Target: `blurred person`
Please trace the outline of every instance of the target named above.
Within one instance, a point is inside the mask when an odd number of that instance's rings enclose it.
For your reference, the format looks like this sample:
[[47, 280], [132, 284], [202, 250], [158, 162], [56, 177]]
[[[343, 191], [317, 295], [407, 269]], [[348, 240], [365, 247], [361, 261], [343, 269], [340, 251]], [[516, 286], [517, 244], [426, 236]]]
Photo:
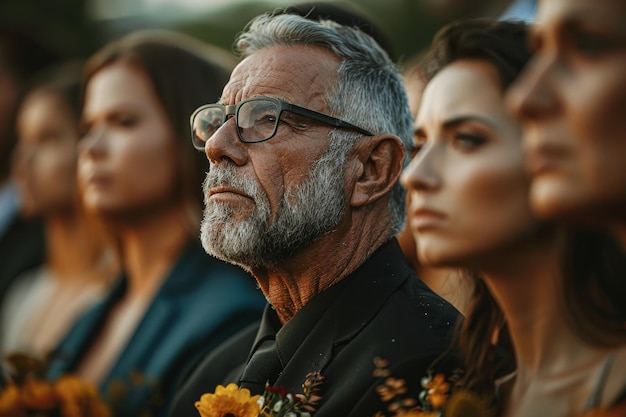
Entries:
[[82, 88], [82, 137], [79, 143], [78, 178], [84, 204], [115, 236], [124, 274], [104, 300], [81, 318], [54, 352], [47, 372], [50, 379], [68, 371], [99, 385], [101, 394], [111, 403], [115, 417], [165, 413], [177, 380], [199, 358], [241, 328], [259, 319], [265, 300], [250, 276], [239, 269], [206, 255], [199, 241], [199, 224], [202, 211], [202, 179], [208, 167], [206, 161], [189, 147], [189, 116], [196, 107], [212, 97], [218, 97], [232, 67], [232, 58], [227, 53], [183, 35], [167, 31], [141, 31], [110, 43], [89, 58], [85, 67]]
[[401, 178], [411, 195], [410, 228], [419, 238], [419, 261], [427, 265], [466, 268], [476, 277], [475, 292], [460, 339], [467, 367], [461, 386], [477, 393], [483, 406], [491, 403], [498, 411], [483, 410], [482, 415], [523, 416], [580, 416], [614, 407], [609, 415], [626, 415], [626, 330], [624, 326], [626, 319], [626, 263], [618, 244], [609, 235], [573, 229], [536, 219], [530, 209], [528, 201], [529, 182], [524, 169], [521, 127], [504, 105], [504, 93], [532, 56], [526, 45], [527, 27], [522, 23], [469, 20], [450, 25], [438, 33], [424, 65], [427, 81], [416, 122], [417, 154]]
[[308, 375], [322, 374], [321, 398], [316, 405], [315, 416], [367, 416], [384, 407], [376, 388], [387, 379], [374, 373], [376, 356], [388, 359], [390, 369], [397, 371], [410, 387], [418, 387], [422, 373], [448, 347], [459, 315], [456, 309], [424, 285], [405, 261], [395, 238], [405, 219], [405, 192], [397, 181], [405, 161], [405, 146], [410, 145], [412, 122], [400, 73], [381, 47], [367, 34], [329, 20], [318, 21], [291, 14], [263, 14], [252, 20], [235, 42], [243, 60], [237, 65], [217, 104], [202, 105], [192, 117], [194, 147], [204, 152], [211, 165], [204, 186], [206, 205], [202, 227], [202, 241], [206, 251], [252, 272], [269, 303], [259, 324], [242, 331], [207, 357], [181, 390], [169, 415], [180, 417], [198, 415], [194, 403], [201, 409], [212, 407], [209, 393], [219, 384], [233, 383], [260, 395], [268, 384], [279, 386], [295, 395], [301, 392]]
[[524, 143], [526, 154], [526, 166], [532, 177], [530, 199], [534, 212], [542, 218], [608, 229], [616, 234], [626, 248], [626, 121], [622, 115], [626, 104], [626, 32], [623, 24], [626, 11], [626, 1], [612, 1], [555, 0], [538, 2], [537, 21], [529, 37], [531, 46], [535, 54], [527, 69], [509, 94], [509, 103], [524, 126]]
[[0, 231], [0, 306], [5, 292], [15, 277], [26, 271], [42, 264], [44, 260], [44, 234], [41, 219], [24, 219], [19, 215], [20, 201], [18, 190], [10, 175], [10, 160], [16, 142], [15, 127], [15, 116], [29, 79], [44, 68], [58, 61], [59, 57], [49, 49], [44, 47], [27, 34], [5, 28], [0, 28]]
[[25, 218], [41, 217], [44, 221], [47, 253], [44, 265], [18, 277], [9, 288], [0, 308], [0, 352], [18, 351], [43, 357], [58, 344], [80, 313], [100, 298], [118, 271], [115, 256], [102, 228], [86, 215], [78, 193], [76, 174], [78, 133], [80, 112], [78, 107], [81, 63], [70, 63], [46, 72], [24, 98], [16, 116], [18, 141], [13, 160], [13, 175], [21, 196], [20, 214]]

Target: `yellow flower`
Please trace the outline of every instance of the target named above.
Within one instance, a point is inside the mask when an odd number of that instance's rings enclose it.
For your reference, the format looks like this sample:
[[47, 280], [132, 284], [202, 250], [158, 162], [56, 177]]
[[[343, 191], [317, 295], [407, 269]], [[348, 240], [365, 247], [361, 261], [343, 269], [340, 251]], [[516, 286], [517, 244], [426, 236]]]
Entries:
[[258, 403], [259, 395], [251, 396], [249, 389], [239, 389], [236, 384], [230, 384], [226, 387], [219, 385], [216, 388], [215, 393], [211, 394], [210, 393], [202, 395], [201, 399], [194, 404], [202, 417], [224, 417], [228, 416], [237, 417], [257, 417], [260, 411], [260, 407]]

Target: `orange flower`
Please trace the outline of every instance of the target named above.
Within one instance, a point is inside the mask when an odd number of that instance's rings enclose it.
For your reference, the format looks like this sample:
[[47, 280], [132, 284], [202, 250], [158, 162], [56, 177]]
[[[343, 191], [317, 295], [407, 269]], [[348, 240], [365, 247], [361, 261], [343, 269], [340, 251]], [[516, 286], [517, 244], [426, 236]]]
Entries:
[[56, 382], [55, 387], [60, 398], [62, 415], [66, 417], [110, 417], [111, 413], [109, 409], [100, 399], [99, 394], [95, 385], [72, 376], [63, 376]]
[[26, 380], [22, 388], [22, 400], [25, 406], [30, 410], [43, 411], [49, 411], [55, 409], [60, 401], [53, 385], [47, 381], [28, 379], [30, 380]]
[[401, 395], [407, 392], [407, 388], [405, 384], [405, 380], [391, 377], [385, 379], [384, 385], [381, 385], [376, 388], [377, 392], [383, 401], [388, 401]]
[[214, 394], [203, 394], [201, 398], [195, 405], [202, 417], [223, 417], [227, 416], [238, 417], [257, 417], [260, 411], [260, 406], [258, 403], [259, 395], [251, 396], [249, 389], [239, 389], [237, 385], [232, 383], [225, 387], [218, 385]]
[[81, 380], [73, 376], [64, 376], [54, 382], [44, 380], [43, 375], [46, 365], [44, 360], [19, 353], [14, 353], [5, 356], [6, 361], [14, 372], [13, 381], [8, 383], [0, 392], [0, 417], [12, 417], [45, 416], [49, 415], [65, 417], [111, 417], [111, 413], [107, 405], [102, 401], [95, 385]]
[[445, 380], [445, 376], [442, 374], [436, 374], [433, 379], [426, 383], [424, 387], [425, 388], [429, 389], [442, 394], [447, 394], [450, 389], [450, 384]]
[[82, 380], [74, 376], [66, 375], [58, 379], [55, 384], [55, 388], [62, 401], [76, 401], [81, 398], [98, 398], [99, 395], [94, 384]]
[[460, 390], [453, 393], [445, 407], [445, 415], [449, 417], [493, 417], [495, 414], [494, 409], [491, 407], [488, 399], [480, 397], [475, 393], [465, 390]]
[[21, 394], [17, 386], [13, 383], [8, 383], [0, 394], [0, 417], [17, 417], [25, 415], [26, 410], [21, 398]]
[[626, 416], [626, 402], [624, 402], [609, 408], [604, 408], [596, 409], [586, 412], [579, 417], [622, 417]]
[[447, 395], [439, 392], [434, 391], [436, 392], [429, 392], [427, 399], [431, 406], [435, 409], [439, 409], [443, 407], [446, 401], [447, 397]]

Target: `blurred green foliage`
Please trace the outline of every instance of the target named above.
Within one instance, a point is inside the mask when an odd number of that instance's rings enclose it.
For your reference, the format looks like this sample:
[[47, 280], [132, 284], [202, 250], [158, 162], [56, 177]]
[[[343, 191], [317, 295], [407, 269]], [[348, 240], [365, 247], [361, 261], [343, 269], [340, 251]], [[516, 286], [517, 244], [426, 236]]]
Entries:
[[[145, 28], [167, 28], [178, 30], [230, 50], [235, 36], [251, 18], [258, 14], [289, 3], [281, 0], [251, 0], [233, 3], [215, 10], [191, 14], [177, 13], [180, 8], [174, 3], [153, 13], [149, 9], [135, 15], [118, 19], [92, 20], [86, 14], [92, 0], [0, 0], [0, 30], [9, 30], [25, 34], [56, 53], [62, 58], [85, 58], [106, 42], [133, 30]], [[433, 12], [432, 5], [438, 1], [444, 5], [445, 0], [345, 0], [330, 3], [347, 5], [362, 14], [379, 28], [392, 44], [395, 59], [401, 62], [427, 47], [434, 33], [443, 25], [453, 19], [473, 14], [485, 14], [488, 5], [501, 0], [447, 0], [453, 7], [443, 13]], [[111, 7], [120, 1], [102, 0], [100, 7]], [[134, 1], [140, 4], [142, 0], [124, 0], [124, 6]]]
[[0, 30], [29, 38], [36, 42], [62, 59], [68, 59], [84, 57], [93, 52], [100, 44], [95, 28], [85, 19], [85, 8], [86, 0], [0, 0]]

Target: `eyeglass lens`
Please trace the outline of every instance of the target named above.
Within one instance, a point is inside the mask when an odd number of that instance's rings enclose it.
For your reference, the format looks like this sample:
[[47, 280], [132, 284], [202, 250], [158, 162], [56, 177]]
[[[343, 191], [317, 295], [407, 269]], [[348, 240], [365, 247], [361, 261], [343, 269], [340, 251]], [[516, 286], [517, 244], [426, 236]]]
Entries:
[[253, 142], [266, 140], [273, 136], [277, 126], [280, 109], [277, 103], [267, 100], [254, 100], [242, 103], [238, 110], [237, 119], [237, 124], [242, 140], [246, 142]]
[[[256, 142], [266, 140], [272, 137], [276, 131], [280, 109], [278, 103], [268, 100], [250, 100], [240, 104], [237, 111], [236, 118], [237, 125], [240, 137], [244, 142]], [[206, 143], [225, 122], [226, 118], [225, 109], [223, 106], [209, 106], [198, 113], [194, 118], [192, 127], [193, 131], [194, 144], [198, 149], [203, 149]]]
[[194, 116], [192, 123], [192, 131], [194, 142], [194, 146], [199, 149], [203, 149], [206, 143], [223, 123], [225, 118], [225, 112], [223, 107], [209, 107], [202, 110]]

